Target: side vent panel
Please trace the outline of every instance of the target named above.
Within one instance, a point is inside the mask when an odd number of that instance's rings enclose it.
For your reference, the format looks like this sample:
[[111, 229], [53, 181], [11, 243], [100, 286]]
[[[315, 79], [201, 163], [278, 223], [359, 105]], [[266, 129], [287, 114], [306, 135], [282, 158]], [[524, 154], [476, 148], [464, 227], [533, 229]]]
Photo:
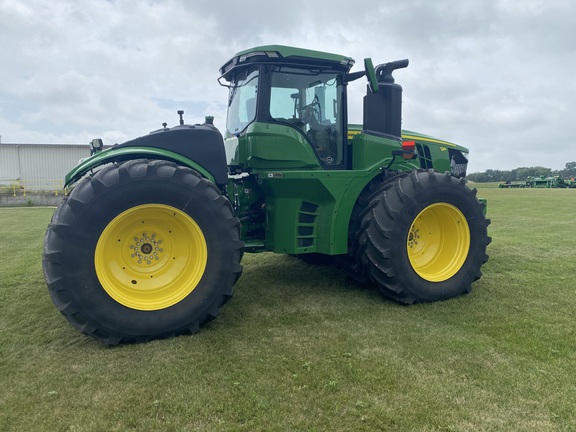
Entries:
[[417, 143], [416, 145], [417, 151], [420, 161], [421, 168], [425, 169], [429, 169], [433, 168], [433, 164], [429, 148], [428, 146]]
[[297, 233], [297, 247], [300, 248], [314, 247], [316, 238], [316, 225], [318, 214], [318, 205], [310, 202], [303, 201], [301, 205], [298, 218]]

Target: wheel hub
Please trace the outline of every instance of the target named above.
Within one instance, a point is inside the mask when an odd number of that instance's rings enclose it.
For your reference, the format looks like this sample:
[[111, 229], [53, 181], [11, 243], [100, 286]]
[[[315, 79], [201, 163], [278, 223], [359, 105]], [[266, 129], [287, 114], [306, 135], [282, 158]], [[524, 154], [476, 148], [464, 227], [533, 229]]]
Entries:
[[187, 214], [173, 207], [157, 204], [147, 204], [131, 208], [115, 217], [104, 229], [97, 244], [95, 254], [95, 266], [97, 275], [103, 288], [113, 299], [127, 307], [140, 310], [158, 310], [174, 305], [182, 300], [195, 289], [202, 277], [207, 263], [208, 252], [203, 232], [194, 220]]
[[415, 226], [413, 225], [411, 228], [410, 233], [409, 231], [408, 245], [411, 249], [418, 245], [418, 241], [420, 237], [419, 233], [419, 229]]
[[154, 260], [159, 261], [164, 251], [165, 250], [161, 247], [163, 240], [157, 238], [157, 234], [153, 233], [149, 237], [145, 231], [139, 236], [135, 236], [129, 247], [131, 250], [131, 258], [135, 259], [138, 264], [146, 263], [147, 265], [151, 265]]
[[457, 207], [447, 203], [436, 203], [427, 207], [416, 216], [409, 230], [407, 237], [407, 250], [409, 260], [414, 271], [423, 279], [433, 282], [441, 282], [449, 279], [457, 273], [463, 265], [467, 257], [470, 246], [470, 235], [468, 223], [465, 217]]

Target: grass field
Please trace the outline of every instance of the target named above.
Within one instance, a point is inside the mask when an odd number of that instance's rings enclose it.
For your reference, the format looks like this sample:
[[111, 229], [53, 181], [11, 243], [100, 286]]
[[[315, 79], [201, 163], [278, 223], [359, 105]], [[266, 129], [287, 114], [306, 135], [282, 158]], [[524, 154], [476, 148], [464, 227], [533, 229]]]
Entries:
[[575, 348], [576, 286], [576, 190], [507, 189], [485, 188], [478, 193], [489, 200], [490, 234], [493, 238], [483, 278], [475, 283], [471, 295], [440, 303], [402, 307], [347, 281], [338, 268], [310, 266], [294, 258], [270, 254], [244, 256], [244, 274], [237, 285], [235, 297], [222, 309], [221, 316], [196, 335], [109, 349], [76, 332], [52, 305], [42, 276], [41, 253], [44, 231], [53, 209], [0, 209], [0, 431], [363, 431], [576, 431], [576, 352]]

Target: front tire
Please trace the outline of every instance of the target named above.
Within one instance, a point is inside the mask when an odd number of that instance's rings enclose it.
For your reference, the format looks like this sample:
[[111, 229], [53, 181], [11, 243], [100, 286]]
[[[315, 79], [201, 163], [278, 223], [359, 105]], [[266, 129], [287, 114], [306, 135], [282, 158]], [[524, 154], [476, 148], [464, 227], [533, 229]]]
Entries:
[[233, 294], [233, 285], [240, 275], [243, 244], [239, 239], [240, 223], [234, 216], [229, 202], [213, 184], [191, 169], [166, 161], [133, 160], [120, 164], [111, 164], [80, 181], [56, 211], [46, 233], [43, 264], [45, 277], [54, 303], [72, 325], [80, 331], [109, 345], [130, 342], [140, 342], [198, 331], [200, 326], [216, 317], [219, 309]]
[[404, 176], [399, 176], [373, 196], [362, 215], [362, 223], [358, 233], [360, 257], [367, 274], [385, 295], [405, 304], [442, 300], [458, 296], [470, 291], [472, 282], [480, 278], [482, 264], [487, 261], [486, 248], [491, 240], [486, 231], [490, 222], [483, 214], [484, 205], [477, 200], [475, 191], [467, 187], [464, 180], [452, 177], [449, 173], [443, 174], [419, 170]]

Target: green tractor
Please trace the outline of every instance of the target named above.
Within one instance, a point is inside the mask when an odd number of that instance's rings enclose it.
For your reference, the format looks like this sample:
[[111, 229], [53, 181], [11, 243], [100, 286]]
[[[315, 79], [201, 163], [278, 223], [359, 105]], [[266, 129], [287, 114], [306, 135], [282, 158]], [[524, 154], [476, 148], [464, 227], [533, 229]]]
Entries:
[[542, 175], [538, 177], [528, 177], [526, 183], [532, 188], [565, 188], [570, 186], [563, 177], [559, 176], [548, 176]]
[[[233, 295], [233, 286], [242, 273], [242, 253], [271, 251], [296, 256], [310, 262], [332, 260], [355, 280], [375, 284], [384, 295], [403, 304], [444, 300], [469, 292], [474, 281], [480, 278], [489, 242], [485, 205], [465, 183], [468, 150], [458, 145], [401, 129], [402, 88], [393, 80], [392, 71], [408, 66], [408, 59], [373, 66], [371, 59], [364, 60], [364, 71], [349, 72], [355, 62], [347, 56], [274, 45], [255, 48], [238, 53], [221, 68], [219, 82], [229, 89], [226, 138], [213, 126], [210, 116], [202, 125], [185, 125], [181, 110], [179, 125], [162, 128], [142, 137], [103, 150], [101, 139], [91, 142], [92, 155], [66, 175], [67, 195], [55, 212], [46, 232], [43, 261], [45, 278], [55, 305], [76, 329], [109, 345], [138, 342], [197, 332], [201, 325], [217, 317], [220, 307]], [[347, 85], [365, 75], [368, 81], [362, 125], [347, 125]]]

